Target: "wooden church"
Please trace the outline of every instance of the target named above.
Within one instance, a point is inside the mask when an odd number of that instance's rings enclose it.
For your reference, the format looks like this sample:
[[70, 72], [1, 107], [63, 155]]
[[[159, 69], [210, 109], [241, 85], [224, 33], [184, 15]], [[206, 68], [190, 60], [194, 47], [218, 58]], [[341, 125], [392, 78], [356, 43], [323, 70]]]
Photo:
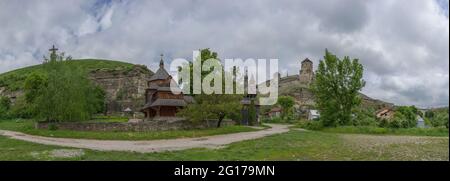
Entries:
[[[151, 120], [160, 118], [175, 117], [178, 110], [184, 107], [189, 103], [193, 102], [192, 96], [185, 96], [182, 92], [177, 83], [173, 80], [171, 75], [165, 70], [162, 56], [161, 54], [161, 58], [159, 68], [153, 76], [149, 80], [147, 84], [147, 88], [145, 92], [145, 106], [141, 110], [145, 115], [145, 120]], [[171, 82], [173, 87], [171, 90]]]

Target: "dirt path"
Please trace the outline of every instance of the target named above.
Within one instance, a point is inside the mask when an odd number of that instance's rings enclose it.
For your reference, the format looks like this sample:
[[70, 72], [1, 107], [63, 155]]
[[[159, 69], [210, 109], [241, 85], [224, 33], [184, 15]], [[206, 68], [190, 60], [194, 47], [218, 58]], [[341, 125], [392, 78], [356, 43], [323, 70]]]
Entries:
[[287, 132], [289, 125], [268, 124], [271, 128], [263, 130], [251, 132], [246, 132], [220, 135], [192, 138], [169, 139], [165, 140], [134, 141], [104, 140], [73, 139], [69, 138], [55, 138], [30, 135], [19, 132], [3, 130], [0, 130], [0, 135], [6, 136], [14, 139], [37, 143], [41, 144], [62, 146], [88, 149], [104, 151], [131, 151], [144, 153], [151, 152], [157, 152], [179, 150], [194, 148], [219, 148], [225, 145], [232, 143], [246, 140], [255, 139], [275, 134]]

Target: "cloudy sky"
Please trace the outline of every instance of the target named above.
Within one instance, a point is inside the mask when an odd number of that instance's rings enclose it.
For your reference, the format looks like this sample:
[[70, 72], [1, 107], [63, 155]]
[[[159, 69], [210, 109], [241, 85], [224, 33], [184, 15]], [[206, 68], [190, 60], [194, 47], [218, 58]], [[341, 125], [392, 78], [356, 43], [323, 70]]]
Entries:
[[282, 75], [298, 73], [301, 60], [308, 57], [317, 65], [324, 53], [325, 47], [339, 56], [346, 55], [360, 59], [365, 68], [364, 79], [368, 82], [362, 92], [372, 97], [402, 105], [432, 106], [449, 105], [449, 0], [310, 0], [248, 0], [244, 1], [234, 0], [225, 1], [213, 0], [208, 1], [192, 0], [151, 0], [145, 1], [73, 0], [0, 0], [0, 73], [27, 66], [41, 63], [43, 55], [47, 53], [49, 47], [54, 44], [74, 58], [97, 58], [118, 60], [147, 65], [150, 69], [156, 70], [159, 54], [164, 53], [166, 59], [181, 58], [192, 59], [192, 51], [202, 48], [209, 48], [219, 53], [220, 58], [278, 58]]

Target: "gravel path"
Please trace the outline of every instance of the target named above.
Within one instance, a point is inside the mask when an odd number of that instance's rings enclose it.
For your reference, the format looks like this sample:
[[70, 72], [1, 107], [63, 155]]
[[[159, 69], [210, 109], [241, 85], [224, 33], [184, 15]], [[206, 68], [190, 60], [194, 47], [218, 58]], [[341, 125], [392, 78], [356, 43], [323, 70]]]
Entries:
[[275, 134], [283, 133], [289, 131], [289, 125], [268, 124], [272, 128], [258, 131], [237, 133], [193, 138], [185, 138], [161, 140], [137, 141], [102, 140], [79, 139], [63, 138], [55, 138], [30, 135], [19, 132], [3, 130], [0, 130], [0, 135], [6, 136], [14, 139], [37, 143], [41, 144], [88, 149], [104, 151], [129, 151], [145, 153], [150, 152], [158, 152], [180, 150], [194, 148], [219, 148], [225, 145], [236, 142], [247, 140], [255, 139]]

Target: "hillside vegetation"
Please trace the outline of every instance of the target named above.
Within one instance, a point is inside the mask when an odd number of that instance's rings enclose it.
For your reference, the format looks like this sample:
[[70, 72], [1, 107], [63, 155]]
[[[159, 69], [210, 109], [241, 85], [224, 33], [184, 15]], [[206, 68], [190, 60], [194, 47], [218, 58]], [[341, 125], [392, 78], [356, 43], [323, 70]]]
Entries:
[[[14, 91], [21, 89], [26, 78], [32, 73], [40, 73], [44, 71], [42, 64], [38, 64], [40, 65], [36, 65], [23, 68], [0, 74], [0, 87], [6, 87], [7, 90]], [[81, 73], [86, 74], [91, 70], [102, 69], [132, 69], [133, 64], [124, 62], [108, 60], [90, 59], [80, 59], [76, 60], [64, 61], [70, 67], [77, 67], [79, 71], [84, 71]]]

